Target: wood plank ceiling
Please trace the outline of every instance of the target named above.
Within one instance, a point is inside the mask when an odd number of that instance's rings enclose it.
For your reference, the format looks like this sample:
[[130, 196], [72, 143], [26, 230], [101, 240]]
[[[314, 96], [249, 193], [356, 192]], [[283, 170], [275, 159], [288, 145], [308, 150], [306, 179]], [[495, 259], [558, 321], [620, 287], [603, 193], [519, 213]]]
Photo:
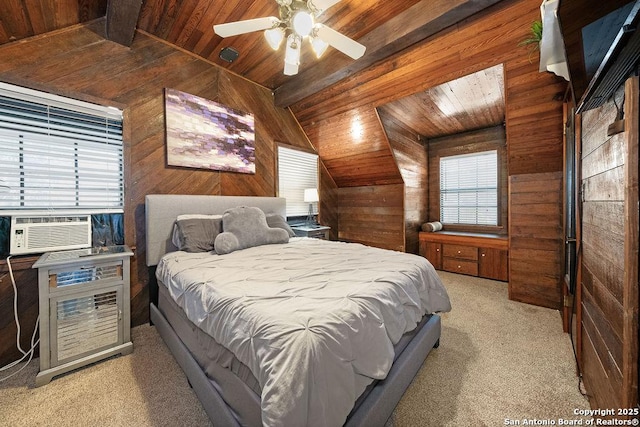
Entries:
[[427, 90], [392, 102], [378, 108], [381, 113], [390, 116], [424, 138], [432, 138], [461, 133], [466, 131], [485, 128], [502, 124], [505, 119], [504, 75], [503, 66], [500, 64], [443, 84]]
[[[261, 31], [223, 39], [213, 32], [212, 25], [267, 16], [278, 16], [278, 6], [275, 0], [249, 0], [221, 1], [199, 0], [188, 2], [173, 0], [145, 0], [140, 15], [138, 28], [166, 40], [230, 70], [250, 80], [272, 89], [279, 87], [291, 79], [283, 74], [284, 58], [283, 45], [276, 54], [268, 46]], [[362, 37], [389, 19], [415, 4], [419, 0], [402, 0], [388, 1], [366, 0], [354, 1], [344, 0], [333, 6], [318, 17], [318, 21], [356, 40]], [[301, 51], [300, 74], [319, 62], [307, 44]], [[218, 58], [221, 49], [229, 46], [233, 47], [240, 52], [240, 57], [230, 64]], [[330, 48], [320, 62], [344, 62], [344, 54]]]
[[106, 12], [107, 0], [45, 0], [37, 1], [3, 0], [0, 9], [0, 44], [3, 44], [60, 29], [76, 24], [86, 22], [100, 17], [104, 17]]
[[[368, 46], [365, 56], [355, 62], [331, 47], [320, 60], [316, 59], [309, 46], [303, 46], [299, 75], [290, 77], [283, 74], [284, 48], [275, 53], [268, 47], [261, 31], [223, 39], [213, 32], [213, 24], [269, 16], [278, 16], [278, 6], [275, 0], [232, 0], [226, 1], [188, 0], [54, 0], [27, 2], [19, 0], [5, 0], [0, 12], [0, 45], [106, 16], [107, 33], [110, 39], [126, 45], [130, 44], [135, 22], [131, 19], [140, 7], [137, 29], [155, 36], [272, 90], [277, 106], [289, 106], [383, 59], [390, 57], [401, 50], [490, 6], [500, 0], [342, 0], [321, 14], [318, 21]], [[409, 122], [410, 127], [425, 137], [433, 137], [496, 124], [504, 119], [504, 104], [501, 111], [492, 102], [499, 96], [490, 86], [495, 87], [495, 81], [502, 70], [490, 69], [383, 107], [393, 116]], [[241, 54], [236, 61], [229, 63], [219, 58], [219, 52], [226, 47], [233, 47]], [[491, 114], [476, 115], [481, 108]], [[504, 99], [502, 86], [500, 100]]]

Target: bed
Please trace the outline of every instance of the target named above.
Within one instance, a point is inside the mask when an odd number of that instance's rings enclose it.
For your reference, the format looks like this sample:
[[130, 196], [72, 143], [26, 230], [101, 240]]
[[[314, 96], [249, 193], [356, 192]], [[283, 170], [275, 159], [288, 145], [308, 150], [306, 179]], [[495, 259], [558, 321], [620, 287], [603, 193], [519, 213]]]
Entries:
[[441, 322], [437, 313], [450, 310], [449, 299], [433, 267], [422, 257], [348, 243], [292, 237], [285, 242], [244, 248], [224, 255], [204, 252], [187, 253], [175, 247], [174, 224], [180, 214], [219, 214], [243, 206], [257, 208], [267, 216], [285, 216], [285, 199], [273, 197], [147, 195], [146, 200], [146, 261], [150, 271], [150, 318], [184, 372], [208, 415], [216, 426], [311, 425], [383, 426], [430, 351], [439, 345]]

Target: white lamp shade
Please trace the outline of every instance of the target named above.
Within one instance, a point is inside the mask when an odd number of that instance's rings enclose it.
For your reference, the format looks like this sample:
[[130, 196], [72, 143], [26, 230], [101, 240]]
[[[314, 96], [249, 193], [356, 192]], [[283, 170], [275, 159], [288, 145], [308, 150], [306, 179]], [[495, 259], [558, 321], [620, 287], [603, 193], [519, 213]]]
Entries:
[[268, 43], [273, 50], [278, 50], [279, 47], [283, 40], [285, 35], [284, 31], [281, 27], [277, 27], [265, 31], [264, 35]]
[[292, 34], [290, 34], [287, 39], [285, 54], [284, 75], [294, 75], [298, 73], [300, 54], [300, 50], [301, 40], [298, 40], [297, 37]]
[[321, 57], [328, 47], [328, 43], [324, 42], [324, 41], [317, 37], [312, 37], [310, 39], [312, 47], [318, 59]]
[[299, 69], [299, 65], [297, 64], [292, 64], [285, 62], [284, 67], [284, 74], [288, 76], [292, 76], [297, 74]]
[[316, 188], [312, 188], [308, 189], [304, 189], [304, 202], [310, 203], [317, 202], [319, 201], [319, 197], [318, 192]]
[[300, 46], [301, 44], [297, 37], [293, 35], [288, 35], [287, 42], [285, 54], [285, 63], [299, 65], [300, 55]]
[[294, 31], [301, 37], [305, 37], [309, 35], [313, 29], [314, 25], [314, 21], [313, 17], [309, 12], [304, 10], [299, 10], [301, 11], [296, 12], [292, 18], [292, 26]]

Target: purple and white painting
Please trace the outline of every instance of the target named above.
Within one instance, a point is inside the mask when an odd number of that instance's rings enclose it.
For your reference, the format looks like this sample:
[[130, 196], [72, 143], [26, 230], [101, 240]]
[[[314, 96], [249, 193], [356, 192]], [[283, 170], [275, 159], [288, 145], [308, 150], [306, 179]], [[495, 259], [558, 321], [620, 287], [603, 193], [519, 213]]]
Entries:
[[213, 101], [172, 89], [166, 88], [165, 93], [167, 160], [168, 165], [255, 174], [255, 137], [254, 116], [222, 105]]

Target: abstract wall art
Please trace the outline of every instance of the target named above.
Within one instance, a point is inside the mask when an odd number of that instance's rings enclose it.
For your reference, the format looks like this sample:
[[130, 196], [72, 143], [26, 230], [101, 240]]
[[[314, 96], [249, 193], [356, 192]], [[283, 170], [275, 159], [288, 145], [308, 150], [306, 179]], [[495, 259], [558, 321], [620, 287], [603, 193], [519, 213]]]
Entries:
[[243, 112], [197, 96], [167, 88], [165, 92], [165, 101], [167, 165], [255, 174], [255, 123], [253, 114]]

